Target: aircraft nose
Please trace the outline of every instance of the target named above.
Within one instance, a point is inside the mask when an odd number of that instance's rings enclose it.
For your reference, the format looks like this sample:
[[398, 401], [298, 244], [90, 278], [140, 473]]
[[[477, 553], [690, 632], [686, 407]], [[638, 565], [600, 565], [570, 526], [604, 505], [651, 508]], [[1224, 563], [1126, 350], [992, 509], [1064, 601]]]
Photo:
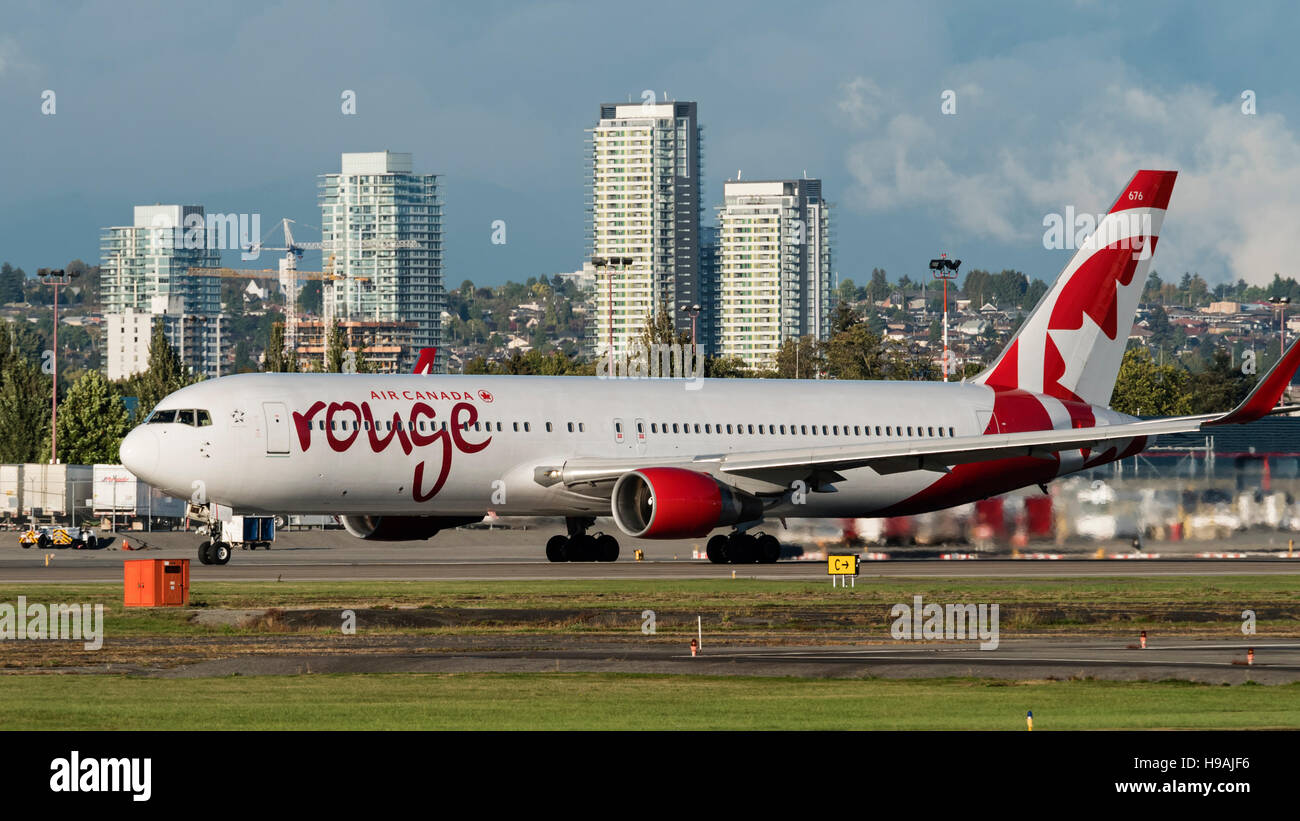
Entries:
[[157, 469], [160, 449], [157, 434], [145, 426], [139, 426], [130, 432], [122, 441], [120, 447], [120, 459], [122, 464], [137, 477], [151, 484], [155, 482], [151, 476]]

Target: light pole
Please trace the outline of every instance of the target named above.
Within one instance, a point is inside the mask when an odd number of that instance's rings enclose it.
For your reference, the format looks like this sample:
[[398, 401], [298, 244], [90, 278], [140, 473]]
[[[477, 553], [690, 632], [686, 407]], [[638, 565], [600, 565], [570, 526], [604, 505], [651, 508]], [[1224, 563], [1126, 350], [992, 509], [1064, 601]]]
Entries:
[[51, 457], [50, 464], [58, 464], [57, 455], [57, 389], [58, 367], [58, 307], [59, 287], [70, 285], [77, 273], [69, 275], [62, 269], [38, 269], [38, 276], [44, 284], [53, 285], [53, 333], [52, 352], [51, 443]]
[[942, 359], [943, 381], [947, 383], [951, 366], [949, 357], [948, 336], [948, 313], [947, 290], [948, 281], [956, 278], [961, 261], [948, 259], [945, 252], [940, 258], [930, 260], [929, 267], [932, 271], [935, 278], [940, 278], [943, 282], [942, 332], [943, 340], [943, 355]]
[[604, 257], [592, 256], [591, 261], [592, 265], [599, 272], [604, 270], [607, 281], [607, 336], [608, 354], [612, 368], [614, 352], [613, 303], [613, 274], [614, 266], [618, 266], [625, 270], [632, 265], [633, 259], [629, 257]]
[[701, 310], [701, 306], [697, 304], [690, 304], [692, 305], [683, 304], [680, 309], [689, 314], [692, 321], [692, 331], [691, 335], [692, 341], [692, 355], [695, 356], [697, 351], [697, 318]]
[[1280, 315], [1279, 326], [1281, 341], [1279, 352], [1279, 357], [1284, 352], [1286, 347], [1285, 334], [1285, 308], [1291, 301], [1290, 297], [1282, 296], [1269, 297], [1269, 302], [1276, 306], [1280, 309]]

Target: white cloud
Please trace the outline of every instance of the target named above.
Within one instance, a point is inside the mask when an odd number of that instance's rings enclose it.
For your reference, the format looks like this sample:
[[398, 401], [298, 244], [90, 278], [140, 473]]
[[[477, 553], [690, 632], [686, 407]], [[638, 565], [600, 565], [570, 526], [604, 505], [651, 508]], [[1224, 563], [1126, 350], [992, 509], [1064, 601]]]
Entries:
[[[978, 112], [968, 105], [954, 118], [940, 115], [937, 94], [932, 111], [902, 108], [873, 82], [859, 78], [844, 86], [840, 109], [863, 136], [847, 150], [846, 164], [854, 184], [848, 193], [850, 204], [872, 213], [920, 207], [959, 232], [998, 243], [1022, 245], [1041, 241], [1043, 216], [1072, 206], [1080, 213], [1106, 210], [1131, 174], [1139, 168], [1172, 168], [1180, 172], [1157, 256], [1155, 268], [1174, 275], [1196, 270], [1213, 282], [1241, 278], [1254, 283], [1269, 282], [1274, 272], [1295, 276], [1291, 235], [1300, 216], [1300, 136], [1278, 113], [1242, 114], [1240, 101], [1194, 85], [1172, 90], [1143, 87], [1120, 75], [1071, 105], [1068, 93], [1045, 87], [1037, 97], [1026, 95], [1024, 73], [1002, 86], [985, 75], [977, 88], [1006, 90], [1004, 96], [984, 91]], [[1013, 62], [999, 67], [999, 72], [1025, 70]], [[1042, 100], [1042, 105], [1026, 106], [1025, 99]], [[1260, 112], [1267, 112], [1267, 100], [1259, 101]]]

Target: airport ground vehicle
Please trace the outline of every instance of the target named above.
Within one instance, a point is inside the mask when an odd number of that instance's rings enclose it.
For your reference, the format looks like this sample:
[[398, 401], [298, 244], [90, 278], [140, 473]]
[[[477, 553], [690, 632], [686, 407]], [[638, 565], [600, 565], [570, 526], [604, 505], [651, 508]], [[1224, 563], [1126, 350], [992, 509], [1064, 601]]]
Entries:
[[99, 538], [93, 530], [72, 526], [41, 526], [30, 527], [20, 533], [19, 544], [25, 549], [37, 546], [42, 549], [57, 548], [94, 549], [99, 546]]

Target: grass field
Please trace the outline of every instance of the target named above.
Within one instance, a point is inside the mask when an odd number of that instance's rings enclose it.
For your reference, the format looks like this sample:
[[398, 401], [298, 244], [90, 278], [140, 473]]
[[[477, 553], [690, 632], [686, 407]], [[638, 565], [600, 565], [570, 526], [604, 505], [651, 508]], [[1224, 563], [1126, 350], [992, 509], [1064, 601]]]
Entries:
[[1025, 711], [1033, 710], [1036, 730], [1121, 729], [1255, 729], [1300, 727], [1300, 685], [1226, 687], [1175, 682], [1121, 683], [1090, 681], [1009, 682], [962, 679], [898, 680], [838, 680], [556, 673], [433, 675], [412, 674], [237, 677], [183, 680], [95, 676], [0, 676], [0, 726], [10, 729], [811, 729], [939, 730], [954, 729], [1025, 730]]
[[[191, 623], [192, 610], [286, 608], [441, 608], [579, 611], [656, 609], [661, 632], [688, 631], [699, 614], [720, 630], [734, 629], [758, 618], [787, 631], [802, 629], [857, 631], [887, 625], [890, 606], [919, 594], [929, 601], [999, 603], [1004, 630], [1031, 632], [1144, 629], [1155, 625], [1199, 631], [1236, 631], [1244, 609], [1256, 610], [1259, 628], [1275, 635], [1300, 633], [1300, 591], [1287, 576], [1241, 576], [1208, 580], [1202, 577], [1052, 579], [966, 579], [864, 580], [854, 589], [833, 589], [826, 582], [747, 580], [510, 581], [258, 583], [204, 583], [192, 587], [190, 609], [123, 608], [119, 585], [7, 585], [0, 588], [0, 602], [15, 602], [20, 594], [30, 602], [83, 602], [104, 604], [106, 636], [207, 634], [256, 631], [264, 628]], [[552, 626], [530, 619], [527, 630], [584, 630], [581, 620], [557, 618]], [[439, 628], [440, 632], [516, 629], [510, 623]]]

